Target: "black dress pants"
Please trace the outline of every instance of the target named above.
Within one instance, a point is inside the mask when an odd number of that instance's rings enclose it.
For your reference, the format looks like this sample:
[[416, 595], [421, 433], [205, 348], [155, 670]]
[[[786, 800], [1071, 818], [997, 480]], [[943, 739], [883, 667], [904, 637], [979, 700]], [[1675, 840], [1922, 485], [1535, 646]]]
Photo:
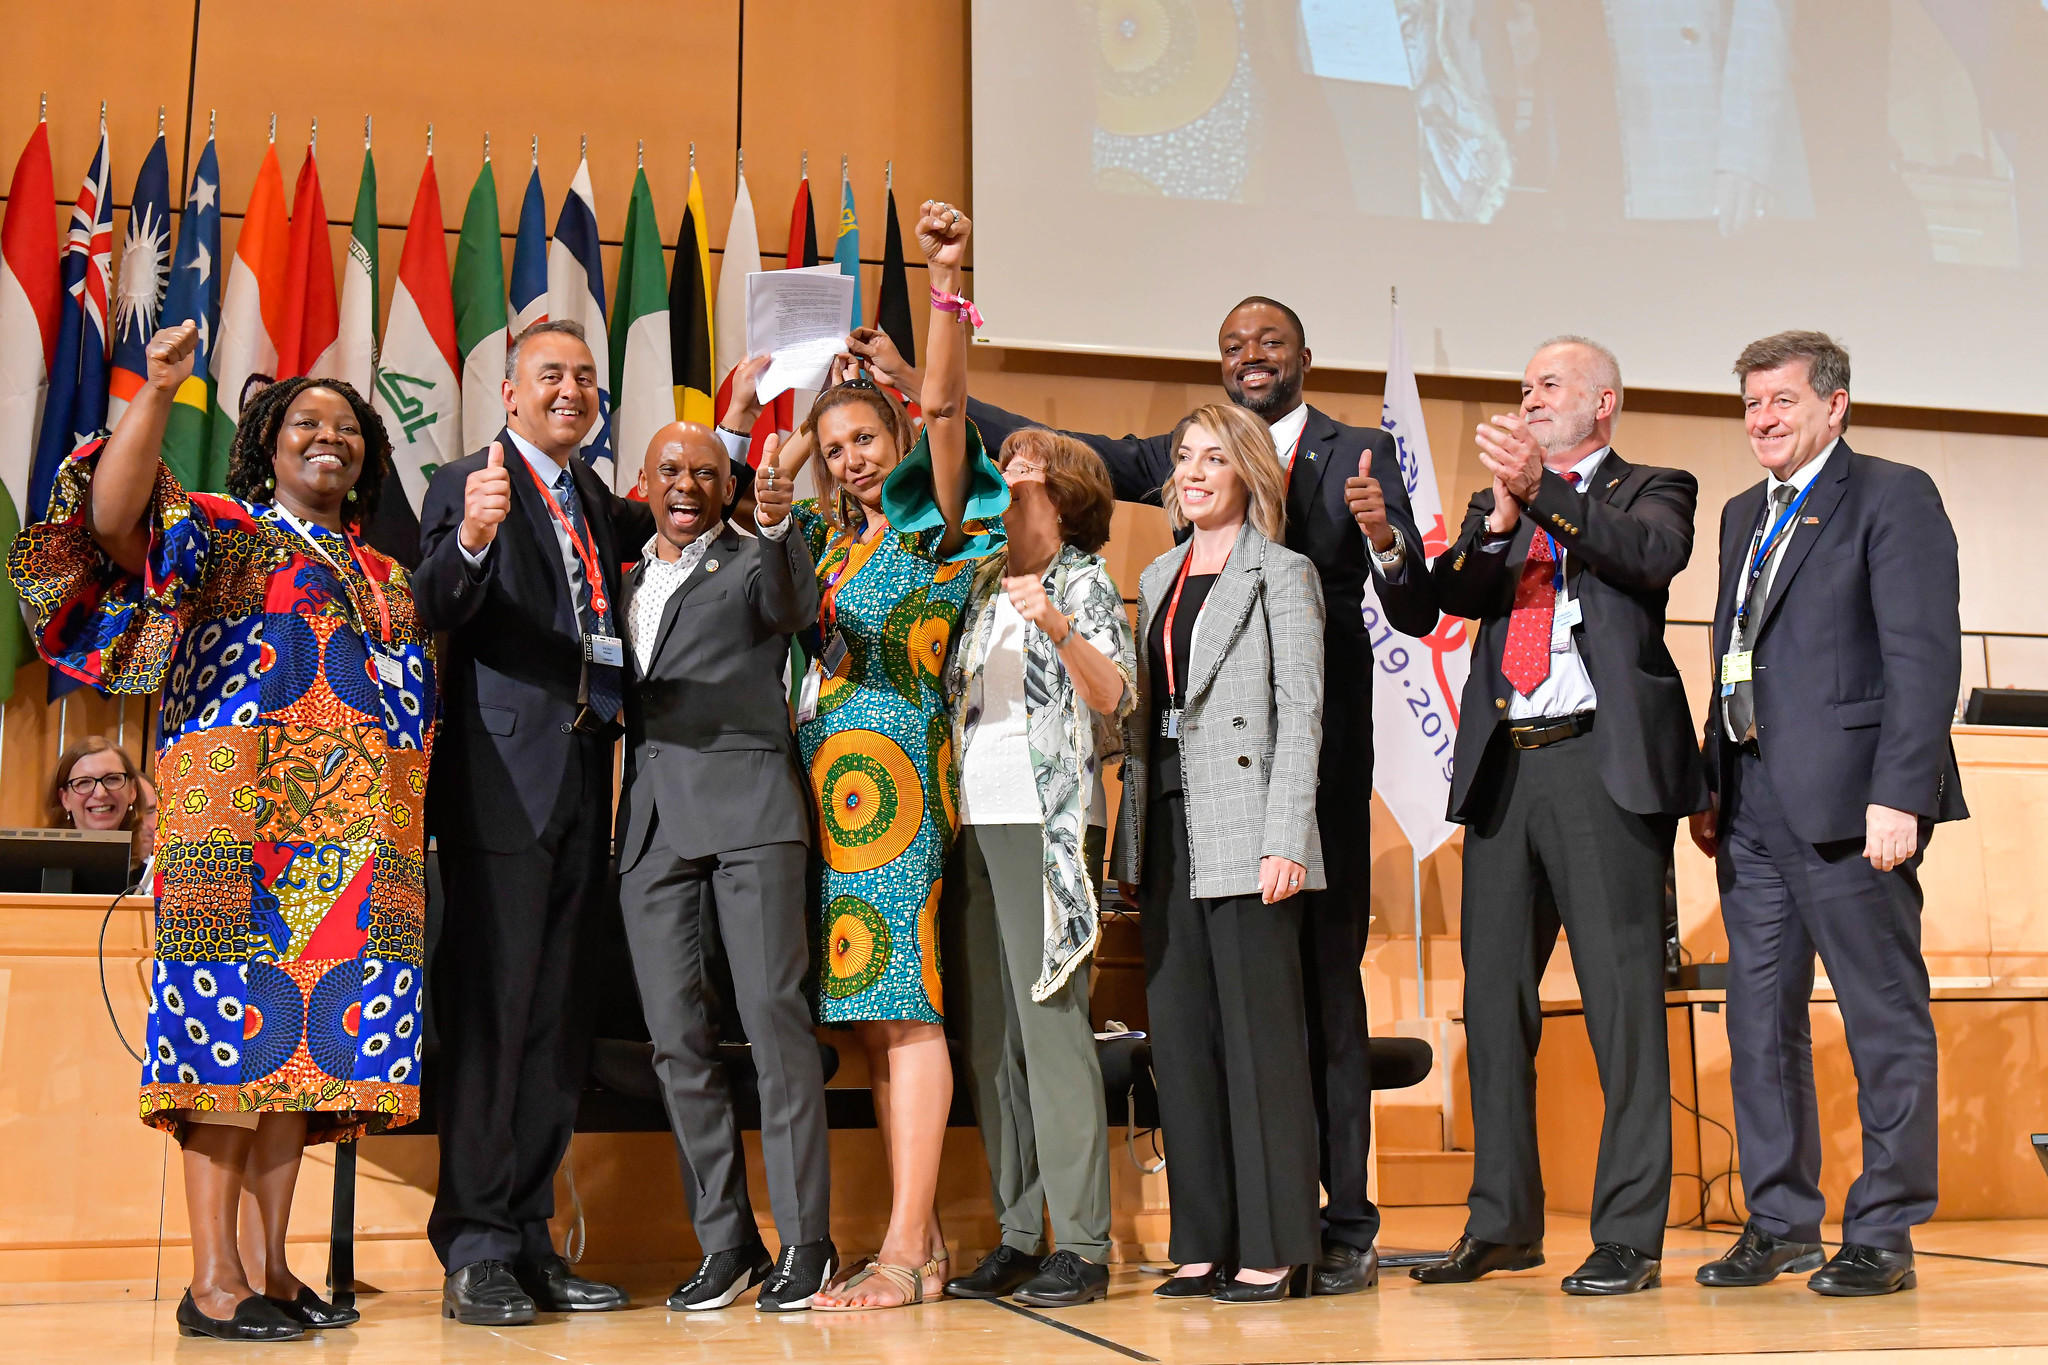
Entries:
[[1369, 1019], [1361, 972], [1370, 925], [1370, 826], [1356, 788], [1326, 771], [1319, 793], [1318, 816], [1328, 890], [1301, 893], [1299, 948], [1305, 1000], [1310, 1068], [1319, 1140], [1319, 1174], [1326, 1201], [1321, 1213], [1322, 1239], [1362, 1250], [1374, 1247], [1382, 1218], [1369, 1193], [1373, 1106]]
[[1583, 736], [1531, 750], [1514, 749], [1502, 734], [1488, 757], [1490, 794], [1466, 832], [1462, 905], [1468, 1074], [1474, 1112], [1475, 1162], [1466, 1233], [1493, 1243], [1528, 1243], [1543, 1236], [1544, 1197], [1536, 1130], [1535, 1058], [1543, 1025], [1538, 988], [1562, 926], [1567, 935], [1605, 1105], [1591, 1213], [1591, 1237], [1659, 1257], [1668, 1213], [1672, 1163], [1668, 1041], [1663, 996], [1663, 912], [1665, 876], [1677, 825], [1673, 817], [1636, 815], [1615, 805], [1600, 776], [1593, 739]]
[[579, 735], [550, 821], [533, 845], [512, 854], [446, 846], [439, 851], [447, 911], [430, 978], [441, 1045], [438, 1080], [439, 1184], [427, 1231], [447, 1272], [481, 1260], [533, 1262], [553, 1254], [548, 1222], [554, 1211], [553, 1179], [571, 1138], [588, 1059], [587, 1005], [574, 990], [579, 928], [605, 895], [610, 838], [611, 744]]
[[1879, 872], [1863, 856], [1861, 838], [1814, 846], [1793, 834], [1761, 760], [1746, 751], [1737, 757], [1730, 790], [1723, 792], [1724, 827], [1718, 866], [1723, 918], [1730, 944], [1727, 1025], [1740, 1164], [1751, 1219], [1777, 1236], [1817, 1242], [1826, 1205], [1819, 1188], [1821, 1145], [1812, 1059], [1810, 1013], [1816, 951], [1829, 973], [1855, 1068], [1864, 1167], [1847, 1194], [1843, 1218], [1845, 1242], [1910, 1252], [1910, 1229], [1932, 1217], [1938, 1194], [1937, 1040], [1931, 1017], [1929, 979], [1921, 949], [1922, 894], [1917, 874], [1933, 826], [1921, 821], [1919, 852], [1891, 872]]
[[1153, 1059], [1165, 1142], [1171, 1210], [1170, 1255], [1177, 1263], [1208, 1262], [1262, 1268], [1310, 1263], [1320, 1256], [1316, 1179], [1317, 1150], [1299, 948], [1301, 896], [1266, 906], [1256, 895], [1211, 899], [1193, 898], [1184, 801], [1177, 793], [1148, 803], [1144, 846], [1141, 923]]

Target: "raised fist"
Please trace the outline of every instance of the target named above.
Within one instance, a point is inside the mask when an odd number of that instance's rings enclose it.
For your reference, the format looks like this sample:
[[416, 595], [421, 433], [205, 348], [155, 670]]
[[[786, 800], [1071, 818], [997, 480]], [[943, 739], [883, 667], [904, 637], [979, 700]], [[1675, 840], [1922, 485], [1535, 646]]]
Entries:
[[956, 208], [944, 201], [924, 201], [915, 233], [929, 264], [956, 268], [963, 263], [965, 245], [972, 231], [971, 221]]
[[192, 373], [199, 344], [199, 329], [196, 323], [187, 322], [159, 329], [147, 345], [147, 380], [154, 388], [173, 394]]
[[508, 515], [512, 491], [502, 443], [493, 441], [484, 467], [469, 474], [465, 483], [464, 518], [458, 534], [462, 547], [473, 554], [481, 554], [493, 541], [500, 525]]

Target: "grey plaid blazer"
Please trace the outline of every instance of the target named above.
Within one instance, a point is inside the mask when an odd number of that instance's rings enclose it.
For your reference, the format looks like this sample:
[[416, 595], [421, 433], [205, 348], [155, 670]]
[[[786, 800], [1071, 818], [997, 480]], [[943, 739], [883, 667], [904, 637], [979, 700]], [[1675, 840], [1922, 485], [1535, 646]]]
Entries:
[[[1306, 866], [1305, 891], [1326, 888], [1315, 806], [1322, 727], [1325, 610], [1318, 574], [1308, 559], [1270, 540], [1246, 523], [1204, 605], [1194, 640], [1180, 733], [1195, 898], [1258, 895], [1260, 859], [1282, 856]], [[1186, 541], [1153, 561], [1141, 574], [1136, 678], [1139, 703], [1132, 717], [1112, 864], [1113, 878], [1136, 883], [1141, 869], [1151, 730], [1149, 635], [1190, 546]]]

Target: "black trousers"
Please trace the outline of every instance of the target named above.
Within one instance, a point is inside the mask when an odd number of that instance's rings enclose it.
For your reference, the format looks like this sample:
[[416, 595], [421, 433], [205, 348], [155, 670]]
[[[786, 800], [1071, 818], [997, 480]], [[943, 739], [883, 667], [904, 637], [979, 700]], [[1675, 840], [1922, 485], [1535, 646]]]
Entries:
[[1369, 1194], [1373, 1104], [1369, 1024], [1361, 971], [1370, 925], [1370, 822], [1357, 809], [1362, 799], [1353, 784], [1335, 782], [1326, 774], [1319, 793], [1318, 817], [1328, 890], [1301, 894], [1299, 949], [1306, 1010], [1309, 1058], [1319, 1142], [1319, 1176], [1326, 1200], [1321, 1215], [1323, 1240], [1365, 1250], [1374, 1246], [1382, 1219]]
[[440, 1039], [437, 1118], [440, 1148], [438, 1191], [428, 1224], [429, 1239], [449, 1273], [480, 1260], [533, 1261], [553, 1254], [547, 1222], [554, 1212], [553, 1179], [571, 1137], [588, 1058], [587, 1004], [574, 989], [579, 929], [605, 896], [610, 837], [611, 745], [580, 737], [567, 771], [529, 779], [561, 784], [553, 816], [532, 847], [510, 855], [452, 846], [439, 851], [447, 911], [430, 978]]
[[1535, 1058], [1543, 1026], [1538, 987], [1562, 926], [1567, 935], [1605, 1104], [1591, 1215], [1593, 1241], [1619, 1243], [1654, 1257], [1661, 1254], [1672, 1170], [1669, 1059], [1663, 995], [1663, 912], [1665, 875], [1677, 825], [1673, 817], [1636, 815], [1615, 805], [1600, 776], [1593, 742], [1584, 736], [1524, 752], [1502, 741], [1488, 756], [1490, 793], [1466, 831], [1462, 904], [1468, 1075], [1474, 1112], [1475, 1168], [1468, 1204], [1467, 1234], [1491, 1242], [1524, 1243], [1541, 1239], [1545, 1201], [1536, 1132]]
[[688, 860], [672, 853], [657, 830], [653, 843], [621, 880], [622, 909], [638, 988], [655, 1049], [654, 1063], [679, 1153], [697, 1239], [706, 1254], [742, 1248], [760, 1238], [749, 1196], [744, 1152], [725, 1069], [717, 1057], [718, 1025], [707, 980], [712, 956], [721, 944], [730, 965], [733, 993], [758, 1076], [763, 1158], [779, 1238], [783, 1246], [819, 1241], [829, 1235], [829, 1155], [822, 1068], [805, 986], [809, 965], [809, 927], [805, 901], [806, 845], [797, 839]]
[[1259, 1268], [1309, 1263], [1318, 1258], [1316, 1150], [1300, 956], [1300, 896], [1267, 906], [1255, 895], [1199, 900], [1191, 895], [1184, 800], [1176, 795], [1150, 802], [1146, 818], [1141, 920], [1153, 1060], [1165, 1139], [1171, 1208], [1170, 1256], [1177, 1262], [1214, 1262]]
[[1864, 1167], [1846, 1195], [1843, 1240], [1898, 1251], [1911, 1250], [1910, 1228], [1931, 1218], [1938, 1192], [1937, 1047], [1921, 940], [1922, 891], [1916, 875], [1933, 826], [1921, 822], [1919, 852], [1903, 866], [1880, 873], [1862, 855], [1862, 839], [1812, 845], [1793, 833], [1761, 761], [1746, 752], [1737, 757], [1731, 789], [1722, 793], [1725, 818], [1718, 867], [1722, 914], [1730, 945], [1727, 1024], [1741, 1169], [1750, 1218], [1778, 1236], [1816, 1242], [1826, 1207], [1819, 1188], [1821, 1153], [1809, 1016], [1816, 950], [1834, 988], [1855, 1070]]

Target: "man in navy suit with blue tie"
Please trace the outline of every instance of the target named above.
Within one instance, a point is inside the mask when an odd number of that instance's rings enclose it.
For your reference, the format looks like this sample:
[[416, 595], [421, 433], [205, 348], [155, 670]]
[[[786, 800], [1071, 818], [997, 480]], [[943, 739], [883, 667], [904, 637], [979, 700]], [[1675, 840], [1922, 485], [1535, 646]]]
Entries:
[[[1760, 1286], [1784, 1272], [1814, 1270], [1807, 1287], [1830, 1296], [1878, 1296], [1915, 1286], [1911, 1228], [1932, 1216], [1937, 1196], [1936, 1043], [1921, 938], [1920, 863], [1935, 823], [1967, 817], [1949, 732], [1961, 681], [1958, 545], [1935, 484], [1923, 470], [1855, 452], [1844, 439], [1850, 408], [1848, 353], [1820, 332], [1787, 332], [1751, 343], [1737, 362], [1748, 436], [1766, 478], [1727, 503], [1720, 528], [1721, 568], [1713, 637], [1715, 684], [1703, 745], [1716, 807], [1693, 818], [1694, 839], [1716, 862], [1729, 944], [1728, 1032], [1740, 1162], [1750, 1219], [1732, 1250], [1696, 1273], [1708, 1287]], [[1857, 1075], [1865, 1161], [1845, 1201], [1842, 1250], [1822, 1265], [1821, 1154], [1808, 1018], [1816, 951], [1829, 976]]]

